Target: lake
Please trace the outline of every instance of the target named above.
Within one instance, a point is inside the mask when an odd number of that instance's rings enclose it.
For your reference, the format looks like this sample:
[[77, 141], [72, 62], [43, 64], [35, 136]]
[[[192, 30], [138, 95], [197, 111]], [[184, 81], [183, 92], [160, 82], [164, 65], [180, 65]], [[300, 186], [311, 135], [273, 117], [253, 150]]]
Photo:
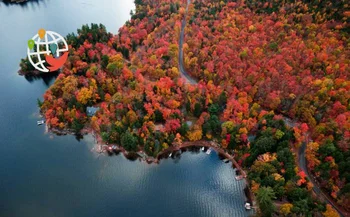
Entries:
[[73, 136], [57, 136], [45, 132], [45, 126], [35, 126], [39, 116], [36, 101], [54, 81], [52, 77], [33, 79], [27, 79], [17, 74], [19, 61], [26, 55], [27, 40], [33, 36], [41, 28], [54, 31], [64, 36], [69, 33], [74, 32], [85, 23], [103, 23], [110, 32], [116, 33], [129, 17], [130, 10], [134, 8], [133, 0], [83, 0], [79, 1], [67, 0], [37, 0], [21, 5], [0, 3], [0, 151], [0, 217], [48, 217], [143, 216], [190, 216], [194, 217], [233, 216], [249, 216], [243, 206], [245, 199], [243, 191], [244, 182], [234, 180], [235, 172], [230, 164], [223, 163], [213, 151], [209, 156], [204, 153], [185, 152], [179, 158], [162, 160], [159, 165], [127, 160], [123, 155], [110, 156], [93, 152], [94, 142], [90, 135], [79, 141]]

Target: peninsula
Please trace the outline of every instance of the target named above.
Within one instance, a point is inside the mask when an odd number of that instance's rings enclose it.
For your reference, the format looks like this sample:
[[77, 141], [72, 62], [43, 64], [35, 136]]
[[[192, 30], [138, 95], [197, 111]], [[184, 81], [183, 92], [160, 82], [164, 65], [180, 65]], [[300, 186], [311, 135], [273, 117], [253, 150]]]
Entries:
[[[70, 48], [70, 55], [55, 82], [44, 94], [44, 100], [38, 102], [49, 128], [57, 132], [92, 133], [107, 147], [115, 145], [128, 152], [143, 152], [150, 158], [156, 158], [167, 150], [175, 150], [185, 142], [186, 146], [191, 142], [205, 142], [226, 153], [246, 171], [251, 191], [255, 196], [258, 207], [257, 214], [261, 216], [314, 216], [320, 214], [327, 216], [346, 216], [350, 203], [350, 150], [350, 106], [349, 26], [347, 20], [350, 15], [346, 1], [291, 1], [287, 0], [267, 1], [221, 1], [135, 0], [136, 11], [131, 11], [131, 17], [116, 35], [107, 32], [102, 24], [85, 25], [75, 34], [69, 34], [66, 38]], [[23, 71], [27, 65], [23, 62]]]

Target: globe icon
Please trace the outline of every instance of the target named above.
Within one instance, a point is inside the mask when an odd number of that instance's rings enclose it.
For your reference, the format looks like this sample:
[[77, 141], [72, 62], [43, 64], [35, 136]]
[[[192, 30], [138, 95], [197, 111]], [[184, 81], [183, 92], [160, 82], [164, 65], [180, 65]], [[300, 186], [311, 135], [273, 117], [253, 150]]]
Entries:
[[[27, 50], [27, 55], [30, 62], [33, 66], [36, 69], [42, 72], [47, 72], [51, 71], [44, 65], [47, 64], [44, 56], [52, 54], [54, 56], [59, 57], [64, 53], [68, 51], [68, 45], [65, 39], [59, 34], [55, 32], [51, 31], [45, 31], [41, 33], [41, 35], [37, 34], [31, 38], [34, 42], [32, 49], [28, 47]], [[55, 51], [52, 51], [52, 47], [56, 47]], [[54, 45], [56, 46], [51, 46]]]

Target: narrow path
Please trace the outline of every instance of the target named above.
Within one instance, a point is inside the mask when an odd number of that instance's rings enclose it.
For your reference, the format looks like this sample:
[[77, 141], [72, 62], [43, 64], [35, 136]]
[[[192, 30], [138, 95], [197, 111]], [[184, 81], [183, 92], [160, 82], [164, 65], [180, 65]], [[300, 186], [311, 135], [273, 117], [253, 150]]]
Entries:
[[186, 12], [182, 21], [181, 26], [180, 36], [179, 43], [179, 54], [178, 58], [179, 66], [179, 70], [181, 73], [181, 77], [185, 79], [187, 83], [192, 84], [197, 84], [198, 82], [189, 75], [186, 71], [184, 67], [184, 58], [183, 49], [184, 37], [184, 33], [186, 24], [186, 20], [189, 4], [192, 2], [189, 0], [187, 1]]
[[[307, 145], [311, 140], [309, 132], [306, 137], [306, 141], [303, 142], [301, 147], [298, 150], [298, 166], [305, 174], [312, 184], [314, 193], [316, 194], [318, 198], [329, 204], [338, 212], [339, 216], [343, 217], [347, 217], [350, 216], [348, 212], [347, 214], [345, 211], [338, 207], [338, 205], [333, 202], [322, 190], [319, 186], [319, 185], [316, 181], [312, 175], [311, 176], [307, 167], [307, 163], [305, 155], [306, 147]], [[287, 126], [292, 127], [299, 125], [300, 124], [284, 116], [283, 120]]]
[[313, 190], [319, 199], [322, 198], [324, 202], [328, 203], [329, 204], [338, 212], [339, 216], [344, 217], [349, 217], [350, 215], [350, 214], [343, 210], [336, 204], [330, 199], [328, 195], [324, 193], [322, 189], [321, 189], [316, 181], [312, 175], [310, 175], [310, 174], [307, 167], [307, 162], [305, 156], [305, 154], [306, 146], [308, 142], [304, 142], [300, 148], [299, 149], [299, 156], [298, 163], [299, 161], [299, 166], [304, 172], [312, 184], [313, 186]]

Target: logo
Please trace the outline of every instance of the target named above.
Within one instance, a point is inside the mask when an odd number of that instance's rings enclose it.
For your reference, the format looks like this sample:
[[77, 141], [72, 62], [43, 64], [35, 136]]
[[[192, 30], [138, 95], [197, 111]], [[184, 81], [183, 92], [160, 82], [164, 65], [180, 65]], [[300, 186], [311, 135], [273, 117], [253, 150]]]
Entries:
[[62, 36], [55, 32], [51, 31], [47, 31], [41, 28], [36, 35], [31, 38], [28, 42], [27, 55], [30, 62], [34, 68], [42, 72], [52, 72], [57, 70], [61, 68], [66, 61], [68, 57], [68, 44]]

